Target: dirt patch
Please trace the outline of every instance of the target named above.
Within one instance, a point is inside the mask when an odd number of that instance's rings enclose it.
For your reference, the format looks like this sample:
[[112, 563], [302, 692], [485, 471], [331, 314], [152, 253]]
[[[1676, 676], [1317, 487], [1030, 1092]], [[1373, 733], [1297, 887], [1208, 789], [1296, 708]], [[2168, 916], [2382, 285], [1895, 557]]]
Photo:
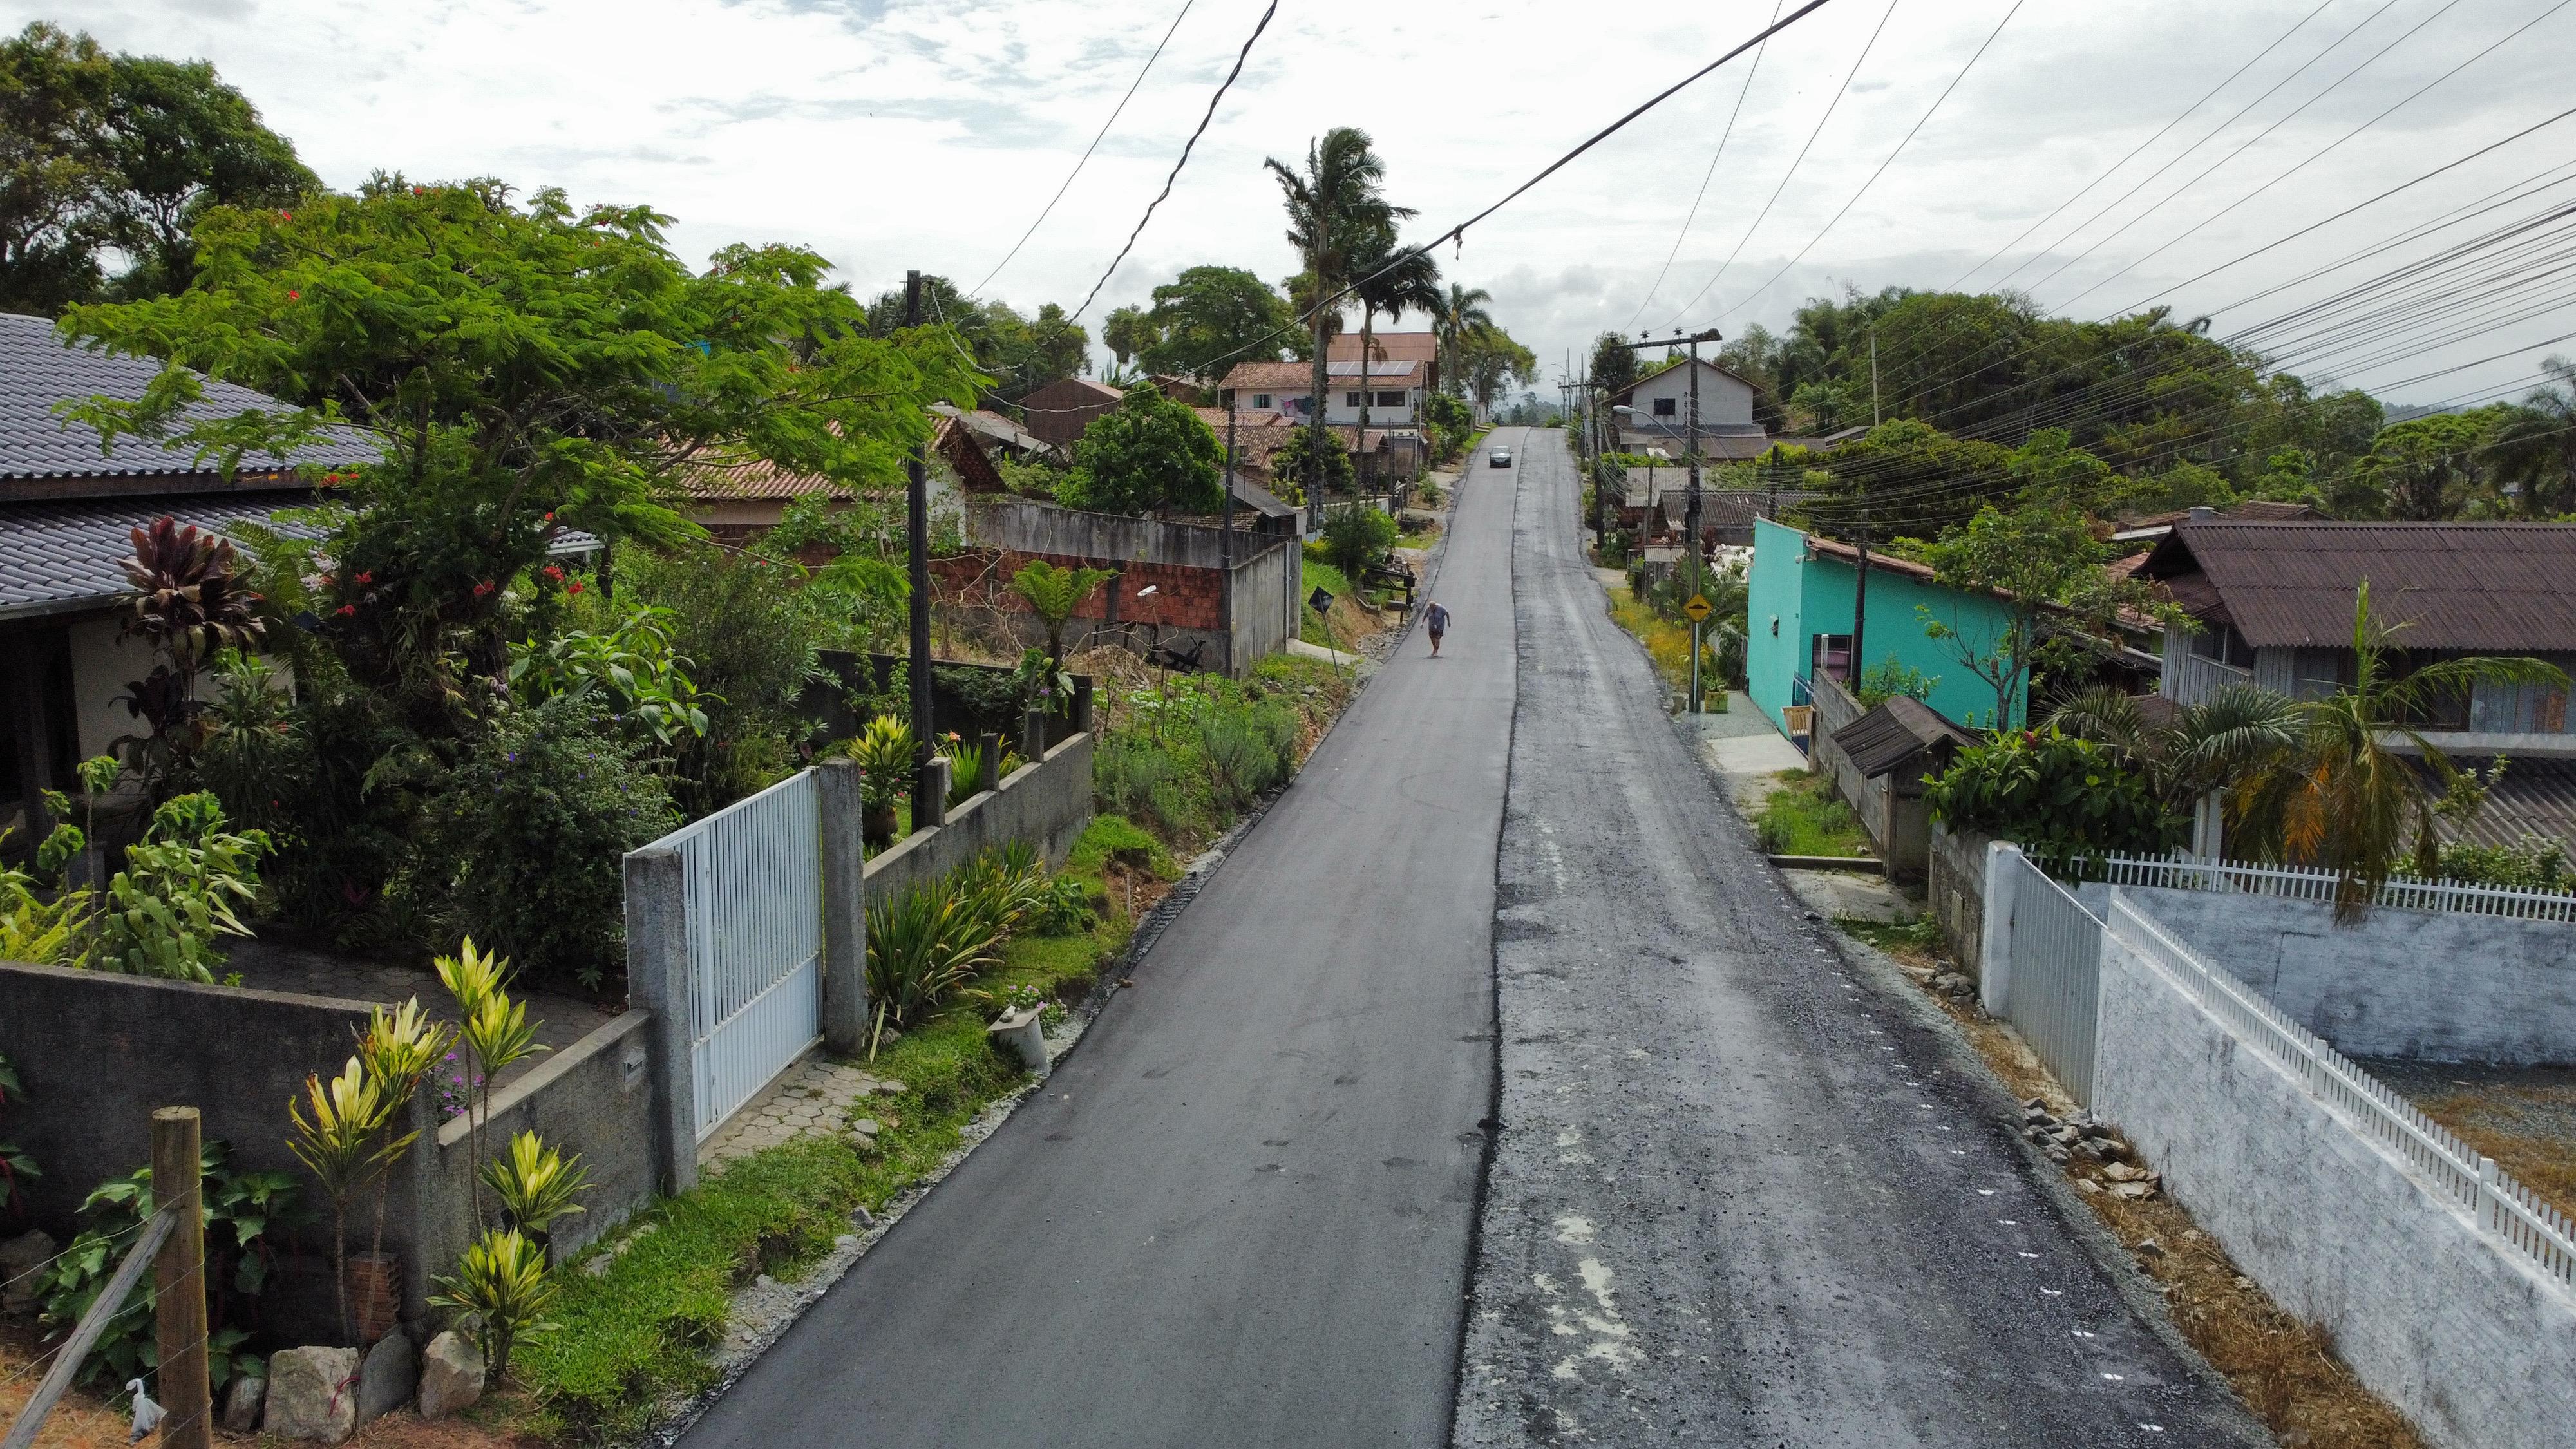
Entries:
[[[41, 1449], [120, 1449], [128, 1442], [129, 1418], [106, 1405], [98, 1396], [76, 1389], [60, 1400], [34, 1442]], [[32, 1325], [13, 1323], [0, 1326], [0, 1426], [12, 1422], [34, 1392], [45, 1369], [36, 1362], [46, 1351]]]
[[2576, 1218], [2576, 1067], [2488, 1067], [2374, 1059], [2361, 1065], [2412, 1101], [2414, 1105], [2567, 1214]]
[[[2298, 1449], [2425, 1449], [2426, 1442], [2398, 1410], [2369, 1390], [2335, 1354], [2331, 1333], [2286, 1312], [2238, 1267], [2182, 1206], [2163, 1194], [2136, 1200], [2115, 1195], [2116, 1178], [2154, 1167], [2126, 1149], [2107, 1162], [2078, 1156], [2063, 1165], [2082, 1199], [2129, 1251], [2130, 1262], [2165, 1300], [2171, 1317], [2187, 1342], [2219, 1371], [2280, 1444]], [[1972, 998], [1956, 999], [1931, 990], [1934, 979], [1956, 970], [1946, 952], [1919, 936], [1889, 942], [1906, 975], [1958, 1025], [1992, 1071], [2025, 1103], [2038, 1103], [2054, 1119], [2074, 1118], [2079, 1110], [2016, 1032], [1985, 1014]]]

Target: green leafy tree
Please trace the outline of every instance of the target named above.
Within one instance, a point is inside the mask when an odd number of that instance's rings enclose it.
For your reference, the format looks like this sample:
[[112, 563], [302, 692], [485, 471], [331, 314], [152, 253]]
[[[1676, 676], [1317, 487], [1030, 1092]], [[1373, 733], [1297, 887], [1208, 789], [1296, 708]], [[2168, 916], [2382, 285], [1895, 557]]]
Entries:
[[1539, 373], [1536, 356], [1498, 327], [1481, 326], [1468, 329], [1460, 349], [1462, 381], [1468, 395], [1474, 399], [1480, 415], [1490, 415], [1495, 400], [1515, 385], [1535, 379]]
[[1159, 333], [1142, 308], [1131, 305], [1115, 309], [1103, 320], [1102, 341], [1111, 351], [1122, 374], [1157, 340]]
[[[103, 292], [135, 298], [182, 290], [194, 278], [196, 218], [213, 205], [285, 206], [320, 187], [287, 140], [265, 127], [251, 103], [206, 64], [106, 53], [91, 40], [39, 21], [0, 45], [0, 308], [46, 314]], [[122, 256], [128, 269], [111, 282], [104, 273], [104, 258]]]
[[2006, 612], [2006, 623], [1994, 631], [1939, 616], [1927, 605], [1917, 607], [1925, 632], [1996, 690], [1995, 726], [2013, 725], [2034, 671], [2075, 673], [2114, 636], [2120, 611], [2132, 608], [2160, 618], [2179, 617], [2172, 605], [2157, 598], [2146, 582], [2108, 574], [2109, 547], [2095, 539], [2083, 513], [2063, 505], [2026, 507], [2007, 513], [1988, 506], [1967, 523], [1916, 550], [1942, 584], [1964, 592], [1994, 596]]
[[[998, 300], [980, 303], [966, 296], [946, 277], [927, 275], [922, 278], [924, 325], [948, 328], [972, 358], [974, 369], [986, 375], [985, 390], [1005, 403], [1014, 403], [1047, 383], [1081, 374], [1088, 366], [1089, 335], [1055, 303], [1043, 304], [1033, 318]], [[866, 309], [866, 326], [871, 336], [892, 339], [903, 331], [904, 291], [897, 289], [880, 294]]]
[[2439, 414], [2394, 424], [2383, 430], [2355, 471], [2355, 479], [2376, 496], [2376, 515], [2400, 521], [2433, 521], [2457, 517], [2481, 476], [2475, 459], [2495, 415], [2484, 409], [2468, 414]]
[[1605, 397], [1625, 390], [1638, 380], [1640, 370], [1636, 355], [1620, 334], [1605, 331], [1596, 338], [1589, 360], [1590, 378]]
[[1072, 467], [1056, 497], [1066, 507], [1128, 515], [1161, 511], [1202, 514], [1223, 506], [1223, 448], [1213, 432], [1193, 409], [1149, 389], [1136, 389], [1091, 423], [1077, 441]]
[[1327, 517], [1322, 534], [1326, 559], [1339, 569], [1355, 589], [1360, 587], [1365, 570], [1383, 561], [1399, 535], [1395, 519], [1372, 505], [1355, 501], [1334, 508]]
[[2555, 383], [2534, 391], [2500, 423], [2484, 444], [2479, 457], [2496, 478], [2519, 487], [2519, 515], [2539, 520], [2576, 512], [2576, 362], [2554, 355], [2542, 364]]
[[1283, 297], [1249, 270], [1211, 265], [1187, 268], [1172, 282], [1154, 288], [1151, 312], [1141, 315], [1134, 356], [1147, 372], [1176, 374], [1212, 381], [1241, 360], [1270, 361], [1280, 354], [1282, 338], [1295, 326], [1295, 315]]
[[1271, 464], [1275, 480], [1285, 484], [1292, 480], [1321, 481], [1323, 491], [1299, 495], [1317, 508], [1332, 491], [1351, 488], [1355, 471], [1348, 451], [1338, 437], [1318, 427], [1300, 425], [1291, 429], [1285, 442], [1272, 455]]
[[[554, 190], [515, 206], [498, 182], [418, 186], [380, 175], [356, 197], [322, 197], [291, 212], [210, 208], [197, 223], [202, 273], [195, 289], [172, 297], [72, 309], [63, 326], [72, 339], [169, 360], [140, 401], [96, 399], [70, 412], [108, 435], [172, 433], [228, 470], [247, 452], [281, 451], [326, 435], [364, 437], [384, 460], [352, 471], [319, 552], [333, 560], [310, 602], [352, 678], [453, 731], [469, 715], [458, 666], [497, 677], [506, 661], [511, 587], [537, 569], [566, 530], [669, 546], [700, 532], [661, 500], [680, 476], [711, 461], [760, 459], [792, 472], [889, 483], [929, 429], [929, 402], [970, 400], [975, 379], [951, 340], [930, 328], [882, 340], [865, 335], [856, 303], [824, 280], [828, 264], [802, 248], [731, 246], [694, 274], [662, 242], [668, 218], [641, 206], [575, 210]], [[295, 403], [286, 411], [193, 419], [181, 412], [202, 393], [191, 367]]]

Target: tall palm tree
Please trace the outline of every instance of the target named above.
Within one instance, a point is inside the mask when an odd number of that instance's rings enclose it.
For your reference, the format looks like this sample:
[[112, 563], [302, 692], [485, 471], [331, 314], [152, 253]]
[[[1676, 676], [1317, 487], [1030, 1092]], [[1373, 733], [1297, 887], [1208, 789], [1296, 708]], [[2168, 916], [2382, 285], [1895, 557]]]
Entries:
[[[1391, 230], [1394, 222], [1415, 215], [1411, 209], [1391, 206], [1381, 192], [1385, 168], [1366, 132], [1352, 127], [1335, 127], [1311, 142], [1302, 168], [1267, 157], [1264, 164], [1281, 186], [1289, 221], [1287, 238], [1305, 260], [1313, 283], [1312, 425], [1322, 431], [1326, 421], [1328, 332], [1325, 319], [1332, 299], [1352, 277], [1349, 263], [1354, 247], [1378, 227]], [[1314, 480], [1319, 489], [1323, 479], [1319, 471]]]
[[2430, 877], [2439, 867], [2434, 805], [2398, 746], [2412, 750], [2445, 790], [2456, 787], [2461, 774], [2414, 724], [2432, 711], [2465, 698], [2478, 683], [2568, 685], [2564, 671], [2528, 656], [2445, 659], [2402, 673], [2390, 641], [2405, 626], [2389, 624], [2371, 614], [2367, 581], [2358, 588], [2352, 644], [2356, 667], [2353, 684], [2334, 695], [2300, 703], [2301, 738], [2284, 761], [2240, 780], [2232, 791], [2231, 809], [2259, 851], [2271, 857], [2305, 861], [2337, 871], [2337, 915], [2348, 920], [2363, 913], [2412, 846], [2414, 872]]
[[1494, 298], [1483, 288], [1467, 288], [1453, 282], [1448, 285], [1445, 296], [1434, 310], [1435, 326], [1442, 358], [1442, 379], [1444, 388], [1454, 394], [1463, 396], [1465, 390], [1457, 375], [1457, 346], [1470, 327], [1495, 325], [1495, 319], [1488, 305]]
[[[2067, 698], [2053, 709], [2047, 723], [2067, 734], [2104, 744], [2144, 773], [2159, 800], [2172, 814], [2199, 813], [2208, 797], [2239, 781], [2278, 767], [2290, 757], [2302, 738], [2303, 721], [2299, 705], [2285, 696], [2249, 683], [2226, 686], [2201, 703], [2180, 707], [2163, 721], [2151, 721], [2136, 699], [2109, 685], [2094, 685]], [[2195, 849], [2217, 854], [2217, 841], [2195, 841]]]
[[2553, 355], [2542, 366], [2560, 385], [2538, 389], [2528, 396], [2516, 415], [2491, 437], [2479, 454], [2501, 480], [2521, 485], [2520, 511], [2527, 517], [2545, 518], [2576, 509], [2576, 362]]
[[1354, 289], [1362, 311], [1360, 395], [1357, 436], [1361, 483], [1364, 490], [1373, 474], [1373, 457], [1365, 448], [1372, 394], [1367, 364], [1374, 359], [1373, 320], [1382, 311], [1393, 321], [1412, 309], [1436, 314], [1443, 301], [1436, 260], [1425, 251], [1400, 248], [1391, 227], [1372, 231], [1353, 257]]

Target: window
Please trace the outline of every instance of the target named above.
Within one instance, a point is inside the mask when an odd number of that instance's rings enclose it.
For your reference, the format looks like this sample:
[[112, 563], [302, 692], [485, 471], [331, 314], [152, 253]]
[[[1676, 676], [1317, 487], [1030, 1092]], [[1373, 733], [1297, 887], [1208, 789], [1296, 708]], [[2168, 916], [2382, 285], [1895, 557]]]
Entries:
[[1358, 390], [1345, 393], [1345, 406], [1356, 409], [1362, 405], [1362, 395]]
[[1272, 395], [1267, 393], [1256, 393], [1253, 399], [1253, 405], [1256, 409], [1267, 410], [1272, 408], [1273, 402]]
[[1399, 391], [1376, 391], [1373, 405], [1380, 408], [1403, 408], [1407, 406], [1407, 392]]
[[1652, 415], [1658, 417], [1674, 417], [1677, 411], [1677, 400], [1671, 397], [1658, 397], [1653, 400]]

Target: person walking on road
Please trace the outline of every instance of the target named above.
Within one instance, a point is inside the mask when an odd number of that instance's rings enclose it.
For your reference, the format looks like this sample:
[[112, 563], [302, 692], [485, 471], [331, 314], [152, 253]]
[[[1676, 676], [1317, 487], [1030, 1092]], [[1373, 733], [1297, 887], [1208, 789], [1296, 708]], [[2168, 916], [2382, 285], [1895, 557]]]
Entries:
[[1432, 657], [1439, 657], [1443, 638], [1449, 625], [1451, 616], [1445, 606], [1435, 600], [1428, 604], [1424, 617], [1430, 643]]

